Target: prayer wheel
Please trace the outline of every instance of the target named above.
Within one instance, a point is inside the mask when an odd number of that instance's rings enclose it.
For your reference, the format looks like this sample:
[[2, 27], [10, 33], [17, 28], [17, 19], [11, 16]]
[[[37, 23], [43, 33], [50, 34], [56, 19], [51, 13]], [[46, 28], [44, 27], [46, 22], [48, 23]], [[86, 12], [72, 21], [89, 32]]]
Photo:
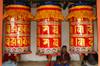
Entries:
[[28, 4], [21, 2], [12, 2], [10, 3], [6, 6], [6, 10], [3, 16], [3, 20], [5, 21], [5, 53], [12, 54], [26, 54], [31, 53], [30, 48], [30, 21], [34, 19], [34, 18], [30, 11], [30, 7], [29, 4]]
[[90, 3], [75, 3], [77, 4], [73, 4], [69, 6], [69, 13], [65, 20], [69, 21], [69, 28], [70, 32], [69, 30], [70, 38], [70, 50], [71, 52], [80, 53], [90, 53], [94, 52], [94, 25], [93, 20], [97, 19], [96, 18], [93, 12], [93, 8]]
[[60, 53], [61, 41], [61, 21], [64, 20], [63, 16], [61, 12], [61, 8], [60, 4], [51, 2], [46, 2], [44, 3], [38, 4], [37, 7], [37, 12], [35, 16], [35, 20], [37, 20], [37, 53], [40, 55], [58, 55]]

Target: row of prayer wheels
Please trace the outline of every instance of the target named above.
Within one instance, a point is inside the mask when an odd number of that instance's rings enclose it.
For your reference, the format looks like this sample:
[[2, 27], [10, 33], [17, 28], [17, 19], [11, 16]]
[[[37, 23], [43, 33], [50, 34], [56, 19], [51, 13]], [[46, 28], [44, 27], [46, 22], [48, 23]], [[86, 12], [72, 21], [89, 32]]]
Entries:
[[[27, 54], [31, 53], [30, 48], [30, 27], [31, 21], [36, 20], [37, 22], [37, 52], [36, 54], [40, 56], [45, 55], [52, 55], [50, 56], [60, 55], [61, 43], [61, 22], [62, 20], [63, 22], [64, 18], [61, 11], [61, 5], [57, 3], [52, 2], [48, 2], [42, 3], [37, 5], [37, 12], [34, 18], [33, 16], [30, 11], [31, 11], [30, 6], [31, 5], [21, 2], [12, 2], [8, 4], [7, 3], [6, 10], [3, 16], [3, 20], [4, 20], [6, 24], [4, 25], [6, 26], [5, 31], [5, 53], [12, 54]], [[69, 6], [69, 13], [67, 17], [65, 19], [67, 21], [69, 21], [69, 29], [70, 37], [69, 35], [70, 43], [70, 53], [93, 53], [94, 51], [94, 27], [93, 20], [97, 19], [96, 18], [93, 12], [93, 8], [90, 3], [76, 3]]]

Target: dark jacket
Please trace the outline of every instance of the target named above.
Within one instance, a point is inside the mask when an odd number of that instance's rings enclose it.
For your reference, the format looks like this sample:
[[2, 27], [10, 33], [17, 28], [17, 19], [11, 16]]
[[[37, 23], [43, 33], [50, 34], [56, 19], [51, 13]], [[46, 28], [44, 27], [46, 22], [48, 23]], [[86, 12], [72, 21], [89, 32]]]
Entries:
[[57, 56], [56, 60], [60, 60], [61, 62], [64, 61], [68, 61], [70, 64], [70, 58], [71, 60], [69, 53], [67, 52], [63, 53], [61, 53], [61, 56]]
[[92, 65], [95, 64], [99, 63], [98, 62], [98, 54], [96, 53], [94, 54], [90, 54], [87, 56], [84, 55], [84, 60], [83, 58], [84, 61], [88, 60], [88, 63]]

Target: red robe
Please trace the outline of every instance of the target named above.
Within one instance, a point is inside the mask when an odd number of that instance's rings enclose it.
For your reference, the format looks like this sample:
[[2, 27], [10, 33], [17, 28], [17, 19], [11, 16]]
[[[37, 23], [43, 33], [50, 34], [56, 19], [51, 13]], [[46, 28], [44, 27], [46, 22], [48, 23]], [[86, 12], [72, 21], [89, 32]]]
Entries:
[[[50, 66], [50, 63], [49, 63], [45, 66]], [[52, 66], [54, 66], [52, 62], [51, 65]]]
[[11, 61], [16, 61], [16, 59], [14, 55], [15, 54], [11, 54], [11, 56], [8, 56], [8, 54], [4, 54], [2, 62], [8, 61], [8, 59], [13, 60]]

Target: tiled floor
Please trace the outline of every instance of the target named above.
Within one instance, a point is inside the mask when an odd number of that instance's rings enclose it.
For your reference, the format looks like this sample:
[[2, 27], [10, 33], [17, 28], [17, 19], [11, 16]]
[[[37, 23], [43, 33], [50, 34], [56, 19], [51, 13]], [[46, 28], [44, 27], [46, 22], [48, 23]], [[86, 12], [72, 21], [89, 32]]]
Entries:
[[[45, 65], [49, 62], [21, 62], [20, 65], [23, 66], [47, 66]], [[81, 66], [81, 61], [72, 61], [70, 66]]]

